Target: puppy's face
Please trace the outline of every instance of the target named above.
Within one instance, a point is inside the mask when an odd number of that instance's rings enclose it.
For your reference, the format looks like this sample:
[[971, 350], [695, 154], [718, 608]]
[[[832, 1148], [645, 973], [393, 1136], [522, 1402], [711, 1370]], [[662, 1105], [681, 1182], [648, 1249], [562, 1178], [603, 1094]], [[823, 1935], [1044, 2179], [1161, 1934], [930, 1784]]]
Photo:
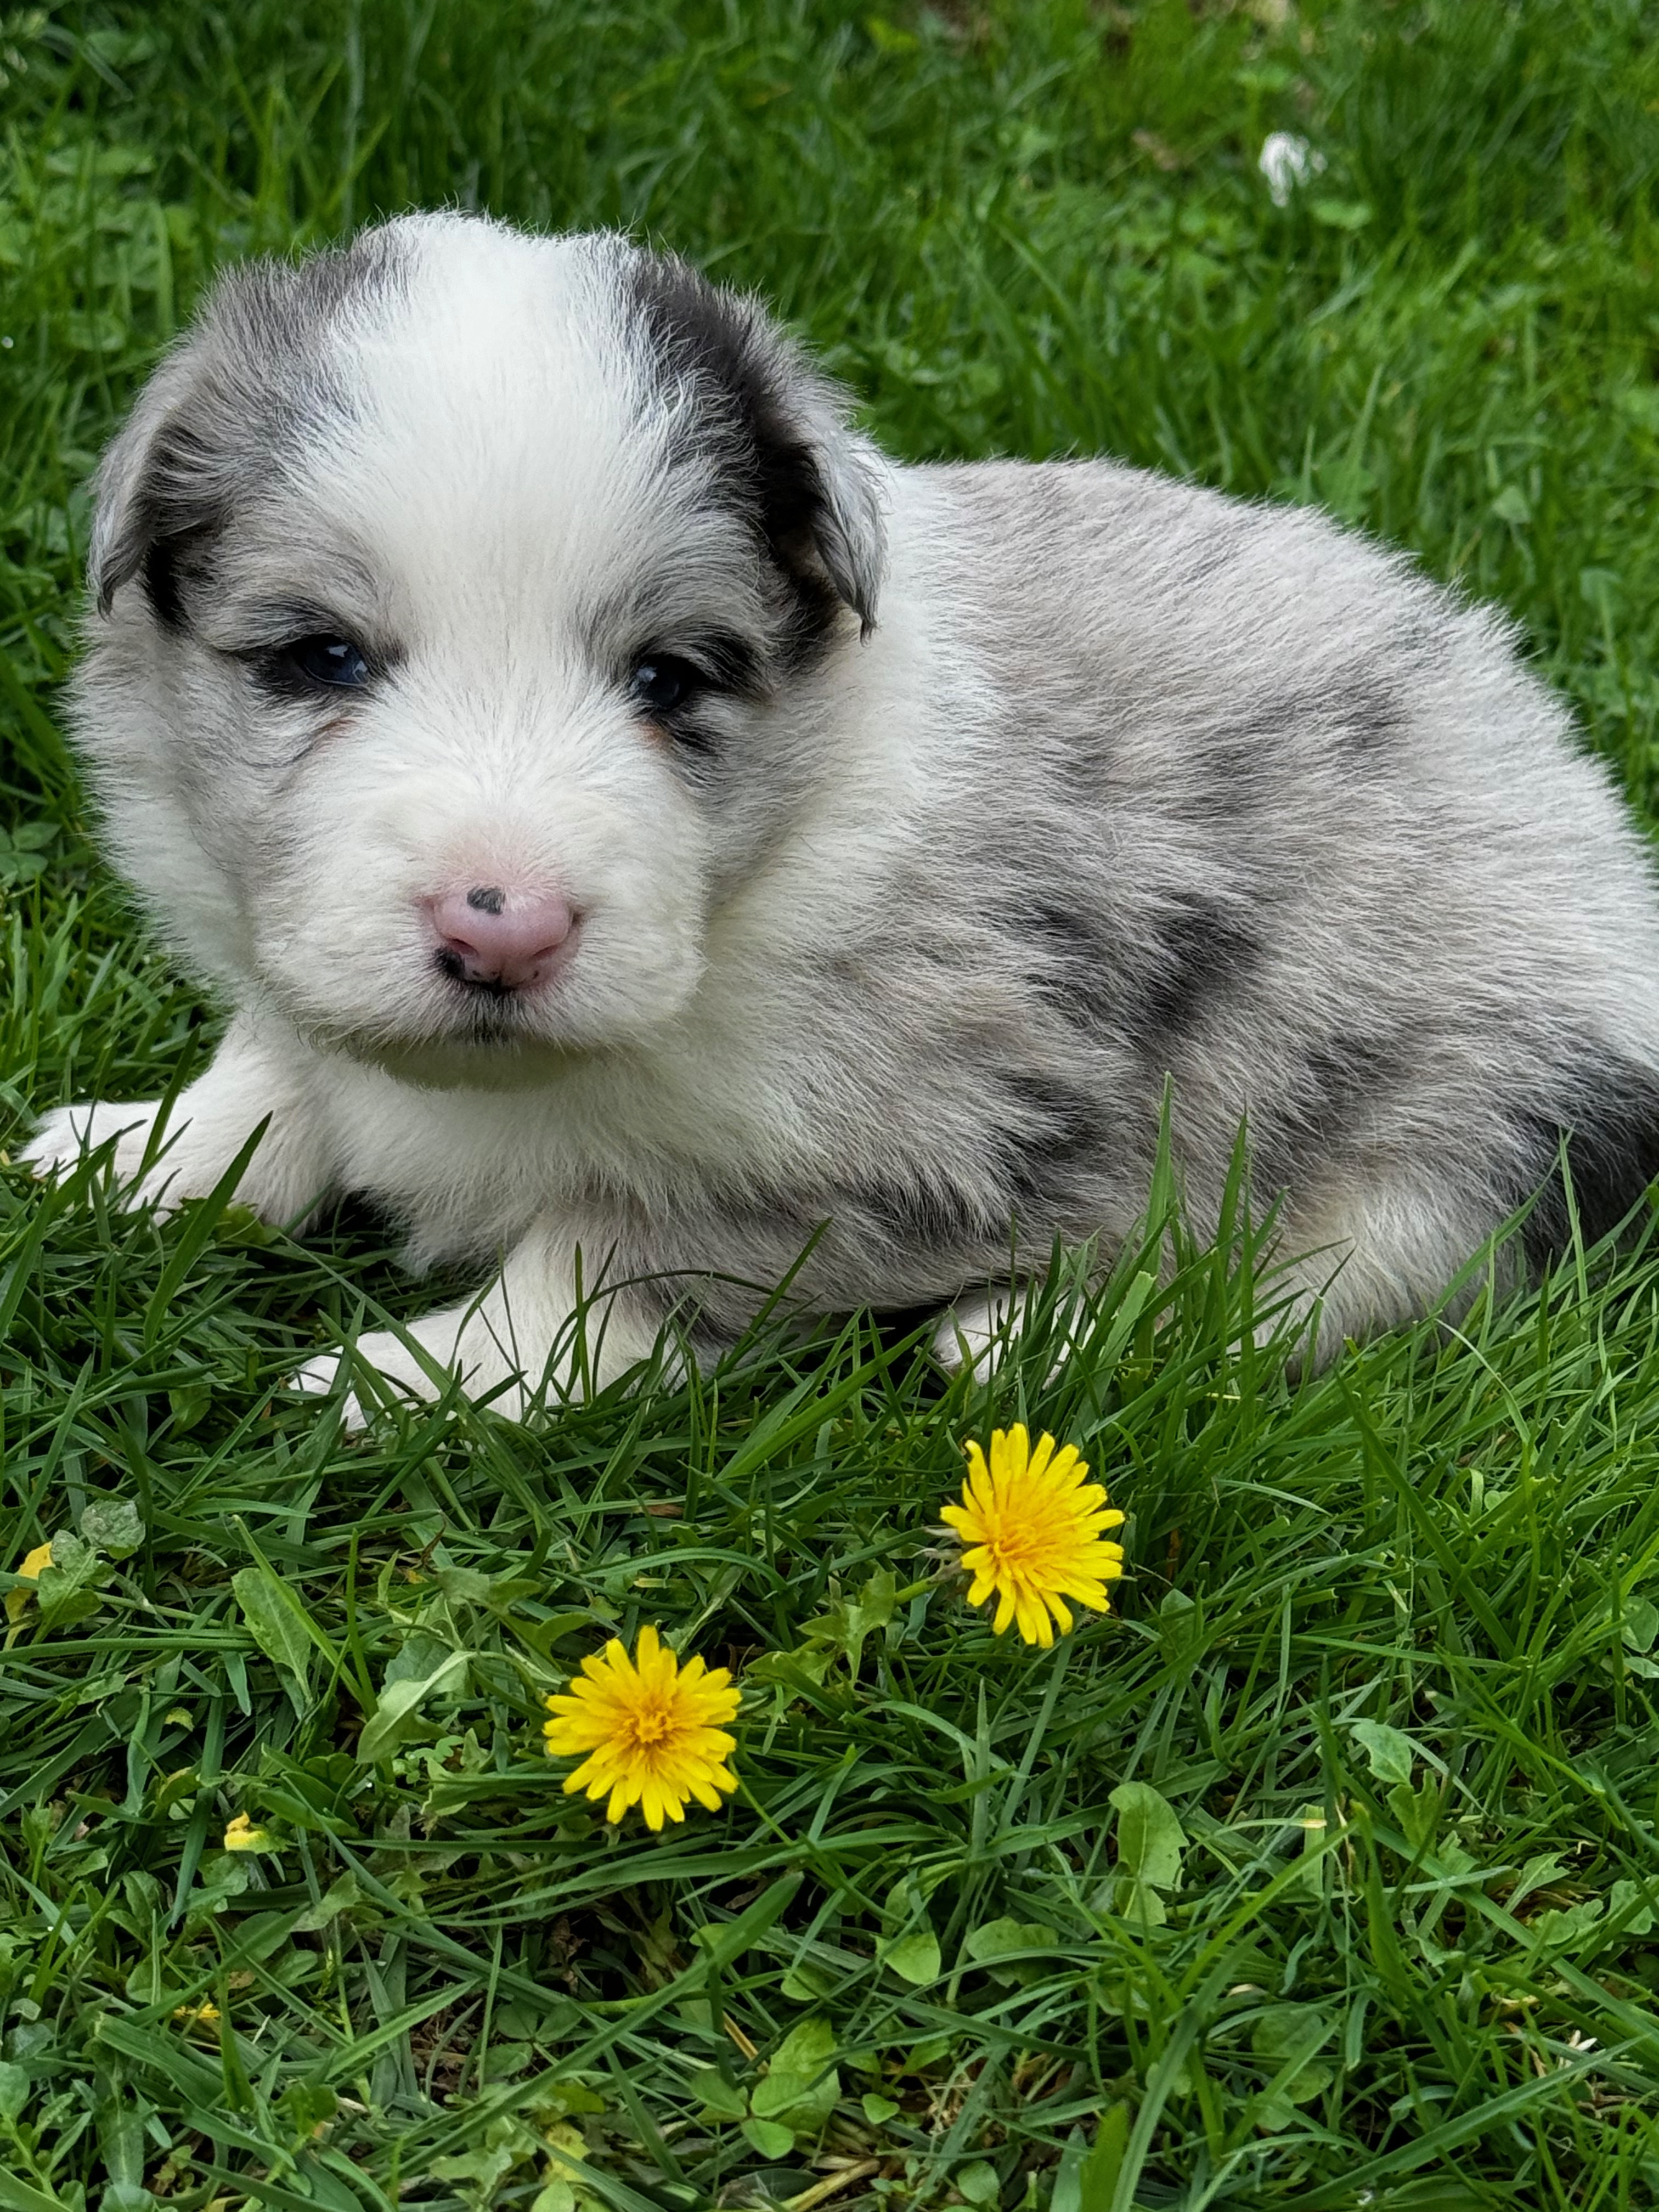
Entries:
[[882, 552], [873, 477], [834, 397], [751, 307], [614, 239], [538, 240], [461, 218], [416, 218], [368, 234], [343, 255], [233, 276], [147, 391], [103, 470], [91, 579], [100, 610], [76, 704], [119, 857], [176, 938], [236, 989], [264, 994], [314, 1038], [425, 1079], [498, 1081], [555, 1052], [625, 1042], [674, 1018], [698, 986], [708, 917], [784, 820], [813, 763], [792, 732], [791, 693], [872, 619]]

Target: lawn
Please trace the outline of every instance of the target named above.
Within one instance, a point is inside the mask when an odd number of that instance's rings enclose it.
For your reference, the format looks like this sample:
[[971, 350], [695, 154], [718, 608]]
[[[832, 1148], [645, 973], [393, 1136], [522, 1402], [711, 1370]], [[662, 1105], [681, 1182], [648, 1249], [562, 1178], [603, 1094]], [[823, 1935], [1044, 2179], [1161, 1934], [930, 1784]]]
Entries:
[[[1534, 1295], [1360, 1347], [1300, 1385], [1242, 1334], [1254, 1255], [1191, 1247], [1162, 1179], [1079, 1354], [1057, 1370], [1042, 1322], [990, 1387], [944, 1378], [903, 1330], [860, 1317], [676, 1385], [613, 1391], [530, 1432], [457, 1401], [351, 1437], [279, 1382], [313, 1346], [425, 1306], [374, 1219], [344, 1212], [302, 1245], [210, 1200], [166, 1224], [116, 1214], [96, 1174], [44, 1191], [8, 1166], [0, 1199], [0, 2212], [516, 2207], [526, 2212], [688, 2212], [713, 2203], [1123, 2212], [1133, 2207], [1646, 2208], [1659, 2191], [1659, 1235], [1571, 1259]], [[772, 298], [849, 384], [889, 448], [909, 457], [1106, 451], [1250, 496], [1319, 501], [1507, 610], [1649, 819], [1659, 813], [1658, 39], [1639, 0], [1256, 0], [1256, 5], [608, 0], [70, 0], [0, 14], [0, 908], [11, 968], [0, 1048], [0, 1145], [60, 1098], [154, 1096], [199, 1066], [216, 1018], [150, 944], [100, 865], [58, 721], [98, 448], [216, 264], [331, 238], [380, 210], [452, 202], [544, 225], [625, 224]], [[1118, 1603], [1045, 1653], [994, 1634], [936, 1554], [964, 1442], [1019, 1419], [1077, 1443], [1127, 1516]], [[736, 1797], [657, 1836], [565, 1794], [538, 1736], [542, 1698], [608, 1638], [647, 1624], [739, 1675]], [[1269, 131], [1301, 133], [1325, 162], [1279, 209], [1255, 161]]]

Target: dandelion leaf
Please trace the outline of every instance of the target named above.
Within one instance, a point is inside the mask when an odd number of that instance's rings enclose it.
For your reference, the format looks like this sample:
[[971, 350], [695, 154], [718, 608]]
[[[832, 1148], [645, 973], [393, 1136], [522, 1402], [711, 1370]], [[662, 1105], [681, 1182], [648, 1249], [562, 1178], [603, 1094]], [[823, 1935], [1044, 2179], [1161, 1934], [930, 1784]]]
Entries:
[[1118, 1816], [1115, 1834], [1118, 1872], [1122, 1878], [1156, 1890], [1173, 1890], [1180, 1887], [1186, 1837], [1174, 1810], [1157, 1790], [1144, 1783], [1132, 1782], [1121, 1784], [1109, 1794], [1109, 1802]]
[[116, 1562], [130, 1557], [141, 1547], [144, 1536], [144, 1524], [137, 1504], [128, 1499], [118, 1498], [100, 1498], [88, 1504], [82, 1516], [81, 1533], [84, 1540]]
[[[1037, 1978], [1042, 1971], [1040, 1962], [1023, 1954], [1050, 1951], [1057, 1938], [1057, 1930], [1049, 1923], [1025, 1923], [1006, 1917], [984, 1923], [969, 1933], [962, 1947], [967, 1957], [992, 1973], [1000, 1981], [1019, 1984]], [[1019, 1959], [1018, 1965], [1005, 1964], [1012, 1957]]]
[[8, 2061], [0, 2063], [0, 2119], [13, 2121], [18, 2118], [28, 2100], [33, 2087], [32, 2077], [22, 2066]]
[[1388, 1803], [1408, 1846], [1414, 1854], [1426, 1849], [1432, 1841], [1440, 1820], [1441, 1792], [1439, 1784], [1431, 1775], [1416, 1791], [1406, 1783], [1396, 1784], [1389, 1792]]
[[698, 2101], [705, 2115], [718, 2120], [742, 2120], [747, 2113], [748, 2105], [743, 2092], [718, 2068], [708, 2068], [698, 2073], [689, 2084], [690, 2094]]
[[836, 2037], [829, 2022], [819, 2017], [802, 2021], [787, 2036], [772, 2060], [766, 2077], [757, 2086], [750, 2103], [757, 2118], [779, 2121], [799, 2135], [816, 2136], [826, 2123], [841, 2094], [840, 2077], [835, 2068]]
[[1256, 2059], [1269, 2073], [1261, 2118], [1263, 2123], [1278, 2128], [1288, 2124], [1289, 2113], [1285, 2108], [1310, 2102], [1331, 2086], [1335, 2078], [1334, 2068], [1317, 2055], [1337, 2032], [1336, 2020], [1319, 2006], [1290, 2003], [1268, 2006], [1256, 2017], [1251, 2029], [1251, 2046]]
[[1386, 1723], [1364, 1720], [1351, 1723], [1350, 1733], [1365, 1756], [1374, 1778], [1386, 1784], [1410, 1784], [1418, 1748], [1412, 1737]]
[[1119, 1917], [1127, 1924], [1146, 1929], [1164, 1926], [1168, 1921], [1168, 1909], [1159, 1892], [1149, 1884], [1125, 1876], [1118, 1876], [1115, 1885], [1113, 1900]]
[[887, 1626], [893, 1617], [897, 1588], [892, 1570], [884, 1568], [872, 1573], [856, 1598], [842, 1598], [831, 1606], [824, 1614], [804, 1625], [801, 1636], [807, 1644], [817, 1644], [846, 1660], [851, 1679], [858, 1680], [864, 1646], [869, 1636]]
[[1649, 1934], [1656, 1924], [1656, 1915], [1645, 1901], [1643, 1886], [1626, 1878], [1613, 1883], [1608, 1899], [1609, 1918], [1623, 1921], [1622, 1933], [1632, 1936]]
[[272, 1572], [261, 1565], [240, 1569], [231, 1579], [232, 1588], [246, 1625], [257, 1645], [269, 1660], [302, 1679], [305, 1674], [312, 1644], [296, 1604]]
[[762, 2157], [775, 2160], [786, 2157], [794, 2147], [793, 2132], [788, 2126], [778, 2121], [752, 2117], [743, 2123], [741, 2131], [751, 2146]]
[[34, 1586], [41, 1625], [48, 1630], [61, 1628], [96, 1612], [100, 1601], [97, 1592], [110, 1571], [92, 1544], [66, 1532], [52, 1536], [51, 1562], [41, 1568]]
[[420, 1706], [428, 1697], [458, 1696], [465, 1682], [467, 1662], [465, 1653], [450, 1652], [431, 1673], [417, 1680], [393, 1681], [384, 1687], [374, 1712], [362, 1729], [356, 1751], [360, 1762], [371, 1763], [390, 1753], [418, 1720]]
[[921, 1929], [881, 1946], [882, 1963], [899, 1978], [916, 1987], [937, 1980], [941, 1968], [941, 1953], [939, 1940], [931, 1929]]

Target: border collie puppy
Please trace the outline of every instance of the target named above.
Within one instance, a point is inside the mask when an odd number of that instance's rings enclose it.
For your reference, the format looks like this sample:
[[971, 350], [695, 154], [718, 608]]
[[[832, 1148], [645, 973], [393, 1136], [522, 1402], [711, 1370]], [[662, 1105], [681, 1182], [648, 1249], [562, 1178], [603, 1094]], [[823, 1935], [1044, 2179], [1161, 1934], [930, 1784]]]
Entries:
[[[1659, 1167], [1659, 903], [1647, 854], [1610, 782], [1496, 618], [1316, 513], [1242, 502], [1106, 461], [898, 467], [850, 425], [846, 401], [755, 304], [616, 235], [537, 237], [480, 219], [422, 215], [368, 231], [343, 251], [233, 270], [151, 380], [101, 466], [75, 723], [117, 861], [178, 957], [230, 1015], [211, 1069], [182, 1094], [156, 1158], [154, 1105], [98, 1103], [48, 1113], [28, 1154], [45, 1173], [106, 1142], [135, 1201], [210, 1190], [264, 1121], [240, 1197], [275, 1223], [357, 1192], [406, 1224], [411, 1261], [493, 1264], [478, 1295], [358, 1348], [395, 1385], [430, 1398], [447, 1375], [518, 1411], [549, 1373], [568, 1388], [579, 1308], [601, 1382], [647, 1354], [672, 1315], [704, 1346], [728, 1340], [782, 1276], [808, 1310], [937, 1306], [942, 1357], [978, 1356], [1012, 1306], [1011, 1251], [1127, 1236], [1144, 1202], [1169, 1075], [1176, 1145], [1194, 1224], [1213, 1226], [1242, 1116], [1259, 1200], [1277, 1200], [1289, 1283], [1327, 1348], [1422, 1310], [1531, 1193], [1530, 1257], [1564, 1240], [1563, 1134], [1586, 1232], [1616, 1224]], [[301, 1379], [332, 1388], [334, 1355]]]

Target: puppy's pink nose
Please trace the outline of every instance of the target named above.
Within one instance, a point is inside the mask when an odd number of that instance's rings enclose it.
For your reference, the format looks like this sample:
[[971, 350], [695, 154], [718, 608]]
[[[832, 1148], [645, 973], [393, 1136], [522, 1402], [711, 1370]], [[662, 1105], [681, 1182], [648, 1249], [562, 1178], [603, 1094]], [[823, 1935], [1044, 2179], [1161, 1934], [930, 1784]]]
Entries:
[[575, 918], [568, 902], [556, 893], [515, 893], [491, 884], [449, 892], [430, 902], [430, 910], [439, 941], [438, 963], [456, 980], [502, 990], [528, 988], [545, 978], [574, 927]]

